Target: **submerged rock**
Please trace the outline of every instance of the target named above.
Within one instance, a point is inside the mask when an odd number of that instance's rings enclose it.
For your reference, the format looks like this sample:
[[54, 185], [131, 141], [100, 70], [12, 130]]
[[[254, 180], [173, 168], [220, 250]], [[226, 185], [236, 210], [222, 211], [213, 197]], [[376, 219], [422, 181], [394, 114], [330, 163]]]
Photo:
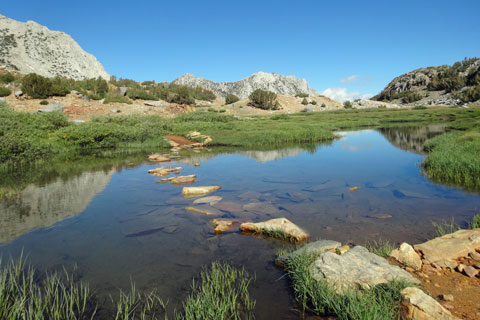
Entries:
[[214, 232], [218, 234], [221, 233], [223, 233], [229, 230], [233, 227], [234, 223], [238, 223], [237, 221], [229, 219], [213, 219], [212, 222], [215, 228], [214, 227]]
[[232, 213], [235, 212], [242, 212], [243, 210], [242, 205], [234, 202], [220, 202], [213, 205], [216, 208], [220, 210]]
[[443, 267], [454, 269], [458, 264], [456, 260], [463, 257], [466, 257], [480, 248], [480, 228], [469, 230], [460, 230], [454, 233], [435, 238], [424, 243], [415, 245], [414, 248], [422, 253], [425, 260], [431, 264]]
[[199, 207], [186, 207], [185, 209], [189, 211], [200, 213], [208, 216], [213, 215], [221, 215], [221, 213], [220, 213], [213, 208]]
[[251, 212], [258, 214], [279, 214], [280, 212], [278, 208], [273, 205], [269, 203], [261, 202], [254, 202], [247, 204], [243, 205], [243, 210]]
[[201, 186], [197, 187], [184, 187], [182, 191], [182, 195], [185, 197], [193, 197], [205, 195], [207, 194], [215, 191], [221, 189], [221, 187], [219, 186]]
[[425, 320], [453, 320], [458, 319], [433, 298], [425, 293], [421, 290], [415, 287], [407, 287], [401, 291], [402, 297], [402, 305], [404, 308], [404, 316], [406, 319]]
[[283, 268], [289, 259], [293, 257], [297, 256], [301, 254], [309, 254], [318, 255], [332, 249], [335, 249], [341, 246], [340, 242], [329, 240], [319, 240], [314, 242], [309, 243], [299, 249], [287, 254], [278, 257], [275, 261], [276, 265]]
[[420, 257], [415, 251], [412, 246], [407, 243], [402, 243], [399, 248], [394, 250], [390, 253], [390, 257], [392, 257], [401, 263], [405, 265], [413, 268], [416, 270], [420, 270], [422, 266], [422, 262]]
[[241, 224], [240, 229], [243, 231], [247, 231], [259, 233], [264, 233], [267, 231], [275, 231], [284, 233], [286, 237], [293, 239], [298, 242], [305, 240], [308, 236], [308, 234], [292, 222], [285, 218], [276, 218], [278, 219], [273, 219], [263, 222], [255, 223], [249, 222]]
[[365, 248], [360, 246], [356, 246], [342, 255], [330, 252], [322, 253], [314, 262], [311, 269], [312, 275], [316, 280], [320, 280], [324, 279], [330, 284], [339, 292], [351, 289], [368, 289], [376, 285], [390, 282], [394, 280], [403, 280], [412, 283], [418, 284], [420, 282], [400, 267], [389, 264], [387, 260], [377, 255], [370, 252]]
[[207, 203], [211, 205], [213, 205], [222, 200], [222, 197], [218, 196], [209, 196], [205, 197], [199, 198], [193, 201], [194, 204], [202, 204]]

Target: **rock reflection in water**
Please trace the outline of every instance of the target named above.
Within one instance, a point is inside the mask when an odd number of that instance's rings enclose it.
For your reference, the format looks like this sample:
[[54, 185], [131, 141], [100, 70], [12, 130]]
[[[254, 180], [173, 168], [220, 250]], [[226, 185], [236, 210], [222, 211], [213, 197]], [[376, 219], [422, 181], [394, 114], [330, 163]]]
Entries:
[[417, 127], [401, 127], [383, 128], [376, 130], [379, 132], [394, 146], [406, 151], [413, 152], [419, 154], [425, 154], [424, 145], [427, 140], [445, 132], [445, 124], [440, 124], [436, 125], [433, 125]]
[[42, 186], [30, 185], [10, 199], [0, 202], [0, 243], [7, 243], [26, 233], [38, 228], [49, 227], [64, 219], [78, 214], [85, 210], [85, 209], [95, 195], [103, 191], [110, 181], [115, 169], [107, 171], [85, 172], [66, 181], [59, 178], [55, 181]]

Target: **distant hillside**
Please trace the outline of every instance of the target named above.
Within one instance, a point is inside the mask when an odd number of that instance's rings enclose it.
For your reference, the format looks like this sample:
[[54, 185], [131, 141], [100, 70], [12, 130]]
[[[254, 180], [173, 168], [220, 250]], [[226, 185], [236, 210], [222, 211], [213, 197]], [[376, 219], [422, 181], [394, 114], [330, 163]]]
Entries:
[[0, 15], [0, 66], [3, 66], [10, 70], [16, 71], [24, 74], [33, 73], [48, 77], [53, 77], [57, 76], [80, 80], [86, 78], [94, 78], [101, 77], [107, 80], [111, 77], [94, 56], [86, 52], [68, 35], [62, 32], [49, 30], [48, 28], [32, 21], [24, 23]]
[[384, 90], [371, 99], [381, 101], [390, 101], [402, 104], [448, 105], [460, 105], [480, 102], [480, 58], [473, 58], [457, 62], [451, 66], [446, 65], [434, 67], [420, 68], [395, 78], [384, 88]]
[[306, 80], [298, 78], [294, 76], [288, 76], [272, 73], [266, 73], [261, 71], [252, 75], [245, 79], [234, 82], [225, 82], [219, 83], [189, 74], [185, 74], [173, 81], [174, 84], [183, 85], [194, 87], [202, 87], [212, 91], [223, 97], [230, 93], [242, 98], [247, 98], [254, 90], [258, 89], [267, 90], [279, 94], [294, 96], [295, 94], [304, 93], [315, 96], [320, 95], [317, 91], [310, 88]]

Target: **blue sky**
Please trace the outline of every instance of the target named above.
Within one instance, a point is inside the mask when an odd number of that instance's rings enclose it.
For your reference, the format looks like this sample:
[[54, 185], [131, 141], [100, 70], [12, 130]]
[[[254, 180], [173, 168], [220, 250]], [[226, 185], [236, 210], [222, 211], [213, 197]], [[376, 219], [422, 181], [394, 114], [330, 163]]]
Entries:
[[312, 88], [342, 97], [377, 93], [394, 77], [420, 67], [453, 63], [466, 57], [480, 56], [480, 0], [445, 1], [441, 0], [363, 1], [318, 0], [314, 1], [135, 1], [73, 1], [69, 0], [57, 1], [19, 1], [0, 1], [0, 13], [10, 18], [21, 21], [33, 20], [51, 29], [67, 32], [88, 52], [96, 56], [110, 74], [120, 77], [142, 80], [170, 81], [187, 72], [216, 81], [236, 81], [258, 71], [272, 72], [306, 78]]

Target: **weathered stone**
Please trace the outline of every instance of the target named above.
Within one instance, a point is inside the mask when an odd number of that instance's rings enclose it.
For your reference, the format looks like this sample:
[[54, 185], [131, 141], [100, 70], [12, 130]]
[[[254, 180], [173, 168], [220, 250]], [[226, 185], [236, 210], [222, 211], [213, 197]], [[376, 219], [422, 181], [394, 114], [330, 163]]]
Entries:
[[467, 257], [471, 252], [475, 252], [476, 249], [480, 249], [480, 228], [469, 230], [460, 230], [454, 233], [445, 235], [431, 240], [421, 244], [415, 245], [414, 248], [422, 253], [425, 260], [432, 264], [436, 264], [442, 267], [454, 268], [457, 264], [456, 260], [462, 257]]
[[344, 254], [350, 250], [351, 249], [349, 245], [345, 245], [341, 246], [337, 248], [336, 248], [335, 252], [337, 253]]
[[184, 187], [182, 191], [182, 195], [185, 197], [193, 197], [205, 195], [220, 189], [222, 187], [218, 186], [200, 186], [196, 187]]
[[188, 211], [196, 212], [209, 216], [213, 215], [213, 216], [217, 215], [221, 215], [221, 213], [213, 208], [205, 206], [200, 206], [202, 207], [186, 207], [185, 209]]
[[151, 154], [153, 155], [149, 155], [148, 160], [158, 162], [167, 162], [171, 161], [171, 159], [160, 154]]
[[148, 173], [154, 176], [167, 176], [172, 172], [176, 172], [184, 169], [181, 167], [162, 167], [164, 166], [157, 168], [148, 170]]
[[119, 95], [122, 96], [126, 96], [128, 88], [129, 87], [119, 87]]
[[14, 107], [19, 108], [23, 108], [26, 106], [22, 105], [17, 105]]
[[308, 237], [308, 234], [289, 220], [285, 218], [279, 218], [257, 223], [248, 222], [241, 224], [240, 229], [243, 231], [248, 231], [253, 232], [262, 233], [266, 230], [283, 232], [286, 236], [300, 242], [304, 240]]
[[170, 183], [174, 184], [175, 185], [191, 184], [195, 182], [196, 180], [196, 176], [194, 175], [190, 175], [186, 176], [179, 176], [171, 178], [168, 179]]
[[329, 284], [333, 285], [337, 292], [342, 292], [348, 289], [367, 289], [378, 284], [387, 283], [394, 280], [403, 280], [412, 283], [418, 283], [420, 282], [404, 270], [397, 266], [392, 265], [385, 259], [377, 255], [370, 252], [365, 248], [360, 246], [356, 246], [344, 254], [340, 255], [330, 252], [326, 252], [320, 255], [314, 262], [311, 268], [312, 276], [317, 280], [326, 279]]
[[0, 102], [6, 103], [6, 98], [4, 97], [0, 97]]
[[209, 196], [205, 197], [199, 198], [193, 201], [194, 204], [202, 204], [207, 203], [211, 205], [213, 205], [222, 200], [222, 197], [218, 196]]
[[474, 277], [479, 274], [479, 271], [473, 267], [471, 266], [467, 266], [463, 269], [463, 273], [468, 276], [473, 278]]
[[38, 112], [55, 112], [57, 111], [62, 112], [64, 109], [65, 108], [63, 104], [49, 104], [44, 107], [38, 110]]
[[14, 92], [15, 97], [19, 97], [23, 95], [23, 92], [20, 90]]
[[445, 301], [454, 301], [454, 298], [452, 294], [443, 294], [439, 296], [441, 297], [440, 298]]
[[421, 290], [415, 287], [409, 287], [401, 290], [402, 298], [402, 304], [404, 307], [404, 316], [406, 319], [425, 320], [452, 320], [459, 319], [454, 316], [434, 299], [430, 296], [425, 293]]
[[147, 101], [143, 103], [148, 106], [159, 107], [166, 107], [167, 105], [168, 104], [163, 101]]
[[390, 254], [390, 256], [394, 258], [401, 263], [407, 266], [409, 266], [415, 269], [416, 270], [420, 270], [422, 266], [422, 262], [420, 257], [419, 256], [415, 251], [412, 246], [406, 243], [402, 243], [398, 249], [393, 250]]
[[76, 123], [85, 123], [85, 120], [75, 119], [74, 120], [70, 120], [71, 122]]
[[469, 252], [471, 253], [469, 254], [472, 259], [478, 262], [480, 262], [480, 254], [478, 252], [474, 251], [473, 252]]
[[313, 242], [309, 243], [298, 249], [292, 252], [281, 256], [276, 259], [275, 262], [278, 266], [283, 268], [288, 260], [292, 257], [302, 254], [308, 254], [319, 255], [324, 252], [329, 250], [337, 248], [341, 246], [340, 242], [329, 240], [320, 240]]
[[215, 228], [214, 227], [214, 232], [217, 233], [223, 233], [231, 229], [236, 221], [235, 220], [227, 219], [213, 219], [212, 222]]

